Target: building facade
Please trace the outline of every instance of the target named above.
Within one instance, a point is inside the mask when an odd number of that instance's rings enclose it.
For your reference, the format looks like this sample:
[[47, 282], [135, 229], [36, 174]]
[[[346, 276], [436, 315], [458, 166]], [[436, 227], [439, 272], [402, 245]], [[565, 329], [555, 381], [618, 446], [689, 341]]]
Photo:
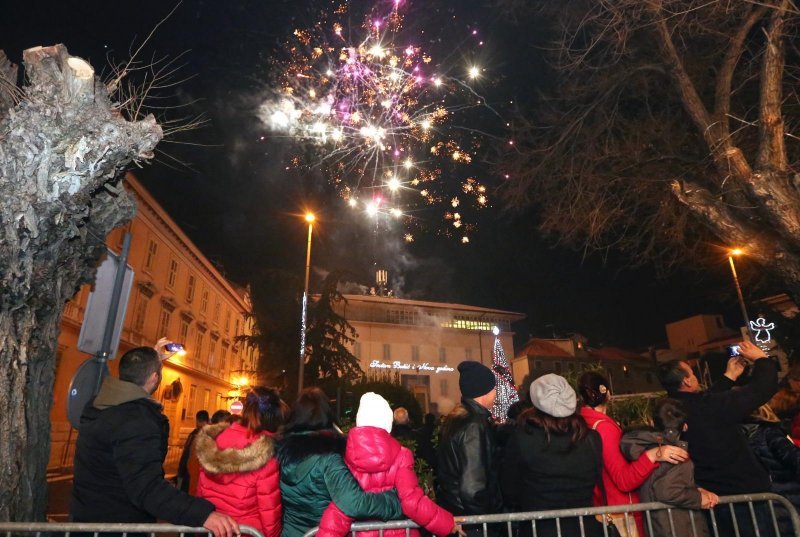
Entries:
[[362, 369], [371, 377], [398, 374], [402, 384], [413, 392], [424, 412], [447, 414], [460, 400], [457, 365], [463, 360], [474, 360], [491, 367], [494, 342], [493, 326], [497, 326], [501, 331], [499, 336], [507, 356], [513, 356], [513, 334], [510, 323], [524, 318], [524, 314], [466, 305], [402, 299], [391, 297], [367, 295], [345, 295], [346, 302], [339, 302], [338, 311], [355, 329], [358, 336], [351, 349], [360, 362]]
[[[107, 238], [107, 246], [116, 253], [120, 252], [125, 232], [130, 232], [132, 237], [128, 261], [134, 272], [134, 283], [129, 297], [117, 356], [136, 346], [152, 346], [161, 336], [185, 344], [185, 356], [174, 356], [164, 363], [162, 384], [154, 395], [164, 406], [164, 412], [170, 422], [170, 463], [187, 433], [194, 428], [194, 414], [201, 409], [213, 411], [228, 407], [230, 400], [244, 384], [248, 384], [259, 358], [258, 350], [236, 338], [252, 334], [251, 304], [247, 290], [227, 281], [135, 178], [129, 174], [125, 186], [135, 196], [138, 208], [136, 216], [128, 225], [113, 231]], [[66, 402], [71, 381], [76, 369], [91, 356], [78, 350], [77, 345], [90, 289], [86, 284], [65, 307], [58, 343], [54, 401], [51, 413], [52, 433], [50, 469], [67, 469], [71, 465], [76, 433], [67, 420]], [[111, 360], [109, 364], [112, 374], [116, 374], [117, 360]]]
[[516, 385], [526, 385], [536, 378], [549, 373], [570, 376], [593, 366], [600, 365], [609, 381], [613, 393], [624, 394], [648, 392], [662, 389], [654, 375], [655, 365], [654, 359], [615, 347], [594, 348], [589, 346], [584, 338], [578, 335], [568, 338], [555, 338], [551, 339], [533, 338], [517, 353], [512, 361], [512, 369]]

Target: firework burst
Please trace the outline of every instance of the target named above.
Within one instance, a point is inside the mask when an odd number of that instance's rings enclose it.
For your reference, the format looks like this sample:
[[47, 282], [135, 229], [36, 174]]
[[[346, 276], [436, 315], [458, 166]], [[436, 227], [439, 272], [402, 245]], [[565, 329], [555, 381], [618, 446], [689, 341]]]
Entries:
[[[450, 236], [459, 236], [464, 244], [475, 225], [451, 210], [480, 209], [489, 205], [486, 186], [468, 172], [481, 147], [481, 135], [474, 129], [462, 130], [454, 126], [456, 116], [468, 109], [485, 106], [485, 102], [458, 74], [474, 80], [481, 78], [482, 70], [473, 64], [450, 68], [436, 62], [405, 30], [399, 0], [395, 0], [390, 11], [381, 15], [368, 14], [360, 26], [351, 27], [344, 23], [352, 15], [345, 4], [324, 15], [311, 28], [294, 31], [285, 48], [287, 59], [277, 65], [280, 91], [261, 105], [258, 116], [271, 131], [290, 136], [312, 149], [313, 159], [296, 158], [294, 162], [320, 166], [343, 199], [353, 208], [362, 209], [372, 216], [382, 215], [413, 227], [422, 227], [418, 216], [439, 205], [443, 206], [440, 231]], [[406, 233], [405, 240], [413, 240], [413, 235]]]

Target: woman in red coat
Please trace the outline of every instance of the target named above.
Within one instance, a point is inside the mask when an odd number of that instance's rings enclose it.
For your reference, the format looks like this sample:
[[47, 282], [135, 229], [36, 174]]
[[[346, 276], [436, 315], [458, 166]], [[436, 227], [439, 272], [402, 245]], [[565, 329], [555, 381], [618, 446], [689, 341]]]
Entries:
[[197, 495], [212, 502], [219, 512], [230, 515], [240, 524], [252, 526], [260, 531], [267, 537], [280, 537], [282, 512], [279, 479], [279, 469], [274, 454], [275, 449], [273, 437], [284, 420], [282, 404], [276, 391], [263, 387], [256, 387], [247, 397], [244, 404], [241, 423], [222, 423], [204, 427], [198, 435], [195, 444], [201, 468], [199, 478]]
[[[460, 530], [455, 524], [453, 515], [435, 504], [421, 489], [413, 468], [414, 462], [412, 453], [390, 435], [393, 419], [393, 413], [386, 400], [374, 393], [368, 392], [362, 396], [356, 419], [356, 426], [348, 432], [344, 461], [364, 491], [369, 492], [381, 492], [392, 489], [396, 489], [404, 515], [438, 537], [442, 537]], [[343, 537], [348, 533], [352, 521], [332, 502], [324, 512], [317, 537]], [[383, 531], [383, 537], [405, 537], [406, 529]], [[360, 532], [358, 537], [378, 537], [378, 532]], [[410, 537], [419, 537], [419, 531], [411, 530]]]
[[[602, 452], [603, 466], [602, 477], [604, 492], [599, 487], [595, 487], [594, 506], [613, 505], [624, 505], [640, 503], [638, 489], [658, 466], [658, 462], [677, 463], [688, 460], [688, 452], [676, 446], [664, 446], [650, 449], [642, 453], [635, 461], [629, 462], [622, 453], [620, 447], [622, 429], [606, 412], [612, 394], [607, 380], [597, 373], [587, 372], [581, 376], [578, 382], [578, 390], [584, 404], [580, 412], [589, 427], [598, 432], [602, 440]], [[645, 536], [641, 515], [638, 513], [633, 516], [637, 524], [626, 523], [622, 514], [614, 515], [614, 523], [623, 537]]]

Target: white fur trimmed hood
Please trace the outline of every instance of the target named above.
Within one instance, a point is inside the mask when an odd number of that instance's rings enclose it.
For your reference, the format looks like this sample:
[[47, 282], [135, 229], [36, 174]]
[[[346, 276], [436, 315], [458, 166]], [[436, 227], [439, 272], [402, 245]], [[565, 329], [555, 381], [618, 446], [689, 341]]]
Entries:
[[275, 449], [274, 441], [268, 435], [261, 435], [254, 441], [242, 448], [233, 447], [224, 449], [219, 448], [216, 438], [231, 425], [224, 423], [219, 424], [205, 426], [198, 434], [194, 444], [199, 461], [204, 470], [210, 474], [221, 474], [242, 473], [257, 470], [263, 467], [274, 457]]

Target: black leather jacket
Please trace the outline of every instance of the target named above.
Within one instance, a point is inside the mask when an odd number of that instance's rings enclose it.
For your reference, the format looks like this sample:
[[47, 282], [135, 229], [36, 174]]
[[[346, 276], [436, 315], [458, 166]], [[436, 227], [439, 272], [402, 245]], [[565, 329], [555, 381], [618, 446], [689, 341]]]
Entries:
[[441, 506], [456, 515], [474, 515], [502, 512], [502, 501], [497, 470], [496, 451], [496, 444], [490, 412], [471, 399], [462, 399], [461, 403], [447, 416], [441, 430], [438, 451], [437, 486], [436, 499]]

